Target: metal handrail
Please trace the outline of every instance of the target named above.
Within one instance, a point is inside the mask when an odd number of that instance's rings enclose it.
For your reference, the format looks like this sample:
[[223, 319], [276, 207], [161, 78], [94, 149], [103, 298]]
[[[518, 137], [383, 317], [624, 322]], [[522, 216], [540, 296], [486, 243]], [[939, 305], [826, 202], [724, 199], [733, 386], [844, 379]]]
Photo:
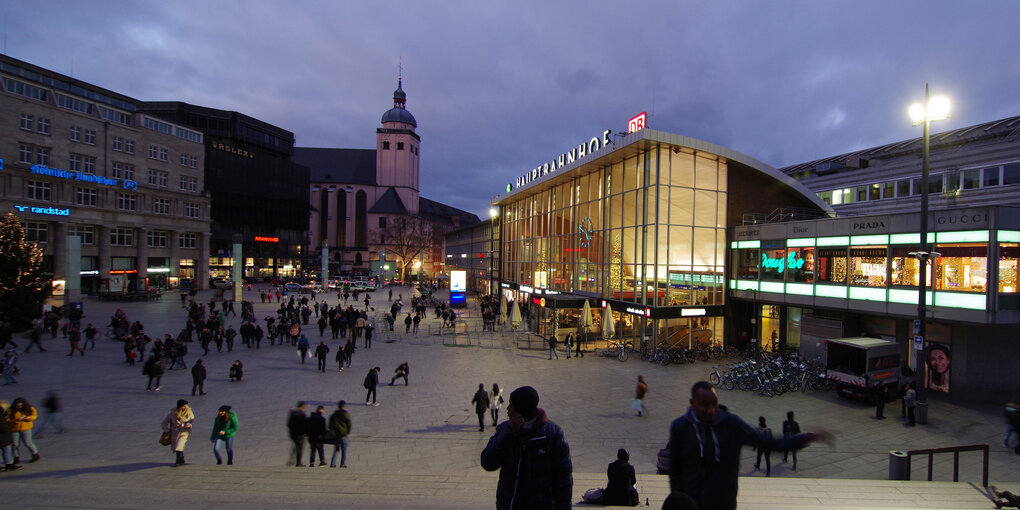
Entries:
[[911, 465], [911, 458], [915, 455], [927, 455], [928, 459], [928, 481], [932, 481], [933, 477], [933, 459], [935, 454], [946, 453], [953, 453], [954, 458], [953, 475], [953, 482], [959, 482], [959, 453], [969, 451], [983, 451], [983, 462], [982, 487], [988, 487], [989, 455], [989, 444], [980, 444], [978, 445], [973, 445], [950, 447], [928, 449], [910, 450], [906, 452], [906, 456], [907, 470], [906, 475], [909, 480]]

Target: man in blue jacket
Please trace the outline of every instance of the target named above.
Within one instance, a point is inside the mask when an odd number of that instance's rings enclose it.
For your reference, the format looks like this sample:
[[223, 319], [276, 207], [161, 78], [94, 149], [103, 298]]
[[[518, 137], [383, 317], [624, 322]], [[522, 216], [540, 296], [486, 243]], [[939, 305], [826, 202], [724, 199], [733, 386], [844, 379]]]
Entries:
[[537, 391], [528, 385], [512, 391], [507, 408], [508, 420], [498, 425], [496, 431], [481, 454], [481, 466], [488, 471], [500, 470], [496, 496], [497, 510], [542, 510], [546, 509], [563, 510], [571, 508], [572, 486], [572, 465], [568, 445], [559, 426], [549, 420], [544, 410], [538, 408], [539, 397]]
[[829, 433], [811, 433], [799, 434], [777, 439], [767, 437], [735, 415], [719, 409], [718, 398], [714, 388], [709, 382], [699, 381], [692, 387], [690, 405], [687, 413], [673, 421], [671, 426], [669, 447], [670, 453], [670, 488], [672, 492], [683, 492], [696, 501], [700, 510], [732, 510], [736, 508], [738, 487], [738, 476], [741, 446], [746, 445], [773, 450], [799, 450], [811, 442], [832, 440]]

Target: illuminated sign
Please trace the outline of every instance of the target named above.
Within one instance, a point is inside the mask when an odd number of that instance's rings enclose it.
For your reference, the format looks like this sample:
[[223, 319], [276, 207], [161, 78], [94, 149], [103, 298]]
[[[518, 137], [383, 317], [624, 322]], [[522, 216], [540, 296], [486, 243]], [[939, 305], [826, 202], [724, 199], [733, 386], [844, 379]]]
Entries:
[[519, 289], [521, 292], [530, 293], [534, 293], [534, 289], [529, 286], [521, 285], [520, 284]]
[[450, 293], [461, 293], [466, 292], [466, 271], [460, 270], [450, 271]]
[[146, 269], [148, 270], [146, 271], [151, 274], [169, 273], [170, 269], [167, 267], [154, 267]]
[[783, 273], [785, 268], [788, 267], [791, 269], [802, 269], [805, 260], [798, 258], [798, 253], [791, 251], [787, 258], [771, 258], [765, 253], [762, 254], [762, 260], [760, 267], [764, 269], [770, 269], [777, 270], [778, 273]]
[[706, 315], [706, 309], [702, 308], [692, 309], [688, 309], [686, 308], [681, 310], [681, 317], [694, 316], [702, 316]]
[[279, 241], [279, 237], [254, 236], [254, 241], [257, 242], [278, 243]]
[[90, 276], [99, 275], [99, 271], [97, 270], [82, 270], [78, 273], [83, 276]]
[[638, 131], [647, 127], [646, 121], [647, 117], [647, 113], [643, 112], [629, 119], [628, 124], [628, 133], [632, 133]]
[[578, 237], [579, 243], [582, 247], [588, 247], [591, 241], [594, 228], [592, 221], [589, 217], [585, 217], [580, 223], [578, 227], [579, 233]]
[[644, 308], [626, 307], [624, 311], [631, 314], [642, 315], [647, 317], [651, 317], [651, 308]]
[[588, 141], [580, 144], [569, 151], [562, 154], [548, 163], [546, 163], [517, 178], [515, 182], [507, 185], [507, 192], [511, 191], [511, 187], [515, 187], [519, 188], [535, 180], [585, 157], [593, 154], [608, 146], [611, 142], [612, 130], [605, 130], [601, 137], [593, 137]]
[[242, 157], [246, 157], [252, 159], [256, 158], [253, 152], [228, 145], [218, 142], [213, 142], [209, 145], [214, 149], [226, 152], [237, 155]]
[[[30, 173], [40, 175], [84, 182], [108, 186], [114, 186], [118, 185], [118, 180], [82, 172], [51, 168], [44, 165], [36, 164], [31, 167]], [[137, 181], [125, 180], [122, 183], [124, 189], [137, 190]]]
[[0, 170], [4, 169], [3, 168], [3, 164], [4, 162], [2, 158], [0, 158]]
[[33, 213], [60, 216], [69, 216], [69, 209], [62, 209], [50, 207], [39, 207], [15, 205], [14, 206], [19, 212], [23, 212], [27, 211]]
[[111, 270], [110, 269], [109, 274], [136, 274], [137, 270], [132, 269], [130, 270]]

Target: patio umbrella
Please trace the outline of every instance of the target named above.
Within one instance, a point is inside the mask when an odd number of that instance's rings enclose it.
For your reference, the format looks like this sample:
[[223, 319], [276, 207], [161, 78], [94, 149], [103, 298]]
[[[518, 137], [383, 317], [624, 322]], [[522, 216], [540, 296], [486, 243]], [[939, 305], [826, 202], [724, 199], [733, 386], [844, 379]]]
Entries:
[[602, 315], [603, 337], [606, 338], [612, 338], [615, 334], [615, 326], [612, 314], [611, 306], [607, 303]]
[[522, 319], [520, 310], [517, 301], [512, 306], [510, 321], [513, 327], [516, 329], [520, 323]]
[[506, 310], [507, 306], [506, 299], [501, 296], [499, 298], [500, 303], [499, 308], [499, 324], [505, 324], [507, 319], [507, 314]]
[[583, 306], [582, 313], [580, 319], [582, 328], [584, 332], [588, 332], [588, 328], [590, 328], [593, 324], [593, 319], [590, 304], [586, 299]]

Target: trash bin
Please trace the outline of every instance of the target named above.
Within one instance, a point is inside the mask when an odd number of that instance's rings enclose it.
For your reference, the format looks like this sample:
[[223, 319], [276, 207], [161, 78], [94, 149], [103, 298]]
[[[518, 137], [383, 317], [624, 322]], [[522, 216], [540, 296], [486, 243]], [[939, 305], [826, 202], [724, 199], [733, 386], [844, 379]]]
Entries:
[[918, 424], [928, 424], [928, 405], [927, 401], [916, 401], [915, 418], [915, 422]]
[[894, 450], [889, 452], [889, 469], [888, 480], [910, 480], [909, 459], [907, 453], [903, 451]]

